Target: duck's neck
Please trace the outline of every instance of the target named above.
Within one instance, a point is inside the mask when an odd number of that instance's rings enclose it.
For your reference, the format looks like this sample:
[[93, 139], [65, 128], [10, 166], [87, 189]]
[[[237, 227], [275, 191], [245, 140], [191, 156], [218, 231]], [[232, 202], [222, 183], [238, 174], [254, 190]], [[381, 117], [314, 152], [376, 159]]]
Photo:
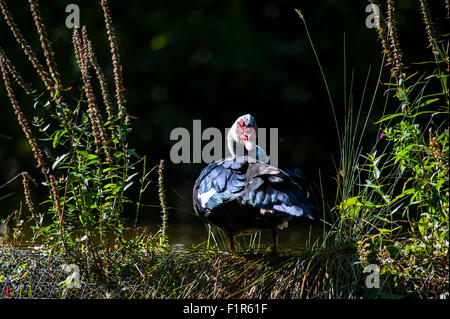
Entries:
[[263, 148], [257, 145], [256, 146], [256, 158], [260, 161], [266, 164], [269, 164], [270, 160], [265, 151]]
[[[238, 156], [244, 155], [243, 153], [241, 154], [237, 154], [238, 144], [236, 141], [237, 137], [232, 133], [236, 131], [232, 127], [228, 133], [227, 138], [227, 146], [231, 155], [232, 158], [236, 158]], [[255, 144], [255, 148], [252, 152], [248, 152], [248, 156], [256, 159], [264, 163], [268, 164], [270, 160], [265, 151], [263, 148]], [[243, 152], [245, 148], [243, 144], [239, 144], [239, 148], [240, 147], [242, 152]]]

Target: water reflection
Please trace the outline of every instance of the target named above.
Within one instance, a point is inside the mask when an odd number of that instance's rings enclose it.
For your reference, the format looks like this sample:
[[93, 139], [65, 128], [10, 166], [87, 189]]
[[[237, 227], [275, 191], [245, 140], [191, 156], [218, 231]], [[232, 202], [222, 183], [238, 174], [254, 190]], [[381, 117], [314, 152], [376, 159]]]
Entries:
[[[312, 223], [307, 220], [298, 218], [300, 219], [289, 221], [289, 227], [279, 232], [279, 243], [281, 250], [283, 247], [290, 248], [295, 248], [302, 249], [309, 243], [313, 243], [322, 236], [322, 226], [317, 222]], [[169, 244], [174, 245], [181, 245], [188, 247], [205, 246], [208, 239], [208, 226], [198, 218], [198, 221], [194, 221], [189, 223], [181, 222], [169, 223], [167, 232], [169, 239]], [[265, 231], [261, 233], [260, 242], [262, 246], [268, 246], [272, 245], [272, 238], [270, 232]], [[155, 233], [159, 230], [159, 225], [147, 225], [151, 232]], [[242, 241], [250, 242], [249, 241], [250, 236], [246, 236]], [[215, 236], [219, 237], [220, 233]]]
[[[182, 246], [188, 248], [205, 248], [208, 237], [208, 225], [198, 218], [194, 218], [191, 222], [179, 221], [169, 222], [167, 230], [168, 239], [171, 246]], [[290, 221], [288, 228], [279, 232], [279, 245], [280, 249], [302, 249], [306, 246], [308, 242], [312, 244], [322, 235], [322, 228], [319, 222], [312, 223], [307, 220], [298, 218]], [[160, 223], [155, 220], [147, 220], [139, 222], [138, 226], [142, 228], [151, 235], [157, 234], [160, 229]], [[272, 245], [272, 238], [270, 232], [261, 232], [259, 240], [260, 245], [263, 247]], [[4, 224], [0, 222], [0, 239], [7, 235], [12, 236], [12, 231], [10, 224], [6, 229]], [[124, 238], [130, 238], [133, 233], [133, 223], [128, 220], [124, 234]], [[32, 233], [29, 227], [23, 228], [23, 241], [28, 242], [32, 237]], [[241, 236], [238, 240], [244, 243], [249, 243], [251, 236]], [[219, 242], [220, 235], [216, 229], [213, 234]]]

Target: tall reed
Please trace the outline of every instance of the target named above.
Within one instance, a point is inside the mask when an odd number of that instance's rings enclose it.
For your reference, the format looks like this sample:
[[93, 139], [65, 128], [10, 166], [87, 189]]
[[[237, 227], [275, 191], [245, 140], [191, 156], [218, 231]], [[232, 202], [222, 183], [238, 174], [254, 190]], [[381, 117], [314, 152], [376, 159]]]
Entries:
[[[111, 97], [106, 78], [95, 56], [93, 43], [89, 38], [87, 27], [75, 28], [72, 39], [75, 59], [80, 70], [81, 88], [80, 96], [75, 102], [71, 90], [64, 86], [64, 74], [59, 71], [56, 59], [57, 55], [53, 50], [37, 0], [28, 0], [30, 10], [45, 60], [45, 64], [40, 63], [34, 50], [28, 43], [14, 20], [4, 0], [0, 0], [0, 6], [4, 19], [16, 40], [42, 81], [45, 91], [40, 93], [41, 88], [31, 88], [18, 72], [4, 50], [0, 47], [0, 69], [7, 93], [19, 124], [29, 144], [35, 161], [40, 170], [49, 195], [39, 206], [32, 201], [29, 183], [29, 173], [22, 173], [22, 180], [26, 204], [31, 214], [30, 221], [34, 230], [32, 240], [39, 240], [46, 248], [62, 252], [108, 283], [108, 273], [115, 271], [122, 260], [148, 246], [148, 236], [135, 233], [131, 239], [125, 238], [125, 221], [122, 215], [126, 203], [141, 205], [128, 199], [127, 191], [134, 183], [136, 165], [142, 158], [129, 147], [127, 136], [130, 130], [128, 116], [125, 106], [125, 93], [117, 39], [112, 24], [112, 17], [108, 0], [100, 1], [100, 8], [103, 12], [113, 68], [113, 79], [116, 93], [114, 101]], [[35, 100], [33, 128], [29, 123], [14, 92], [12, 79]], [[167, 211], [163, 191], [162, 162], [160, 168], [160, 189], [161, 201], [166, 217]], [[167, 216], [163, 222], [163, 239], [167, 242]], [[96, 98], [94, 80], [99, 82], [101, 99]], [[41, 210], [47, 208], [45, 215], [36, 212], [37, 207]]]

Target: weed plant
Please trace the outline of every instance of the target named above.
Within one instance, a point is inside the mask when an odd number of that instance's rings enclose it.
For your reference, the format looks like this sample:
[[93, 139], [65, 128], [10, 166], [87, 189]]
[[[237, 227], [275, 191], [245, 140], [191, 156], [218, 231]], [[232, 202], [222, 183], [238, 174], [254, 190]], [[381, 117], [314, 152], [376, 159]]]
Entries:
[[[237, 253], [225, 252], [225, 238], [219, 229], [209, 228], [207, 241], [199, 247], [190, 248], [170, 246], [167, 236], [168, 205], [164, 188], [164, 161], [148, 169], [147, 158], [137, 155], [127, 141], [132, 117], [127, 112], [120, 55], [112, 23], [108, 0], [101, 1], [113, 70], [112, 91], [98, 62], [86, 26], [73, 31], [74, 56], [80, 70], [80, 86], [66, 84], [58, 68], [36, 0], [29, 0], [29, 5], [46, 63], [41, 63], [16, 24], [4, 0], [0, 0], [0, 6], [5, 22], [43, 84], [40, 88], [30, 85], [16, 70], [6, 51], [0, 47], [0, 68], [6, 91], [20, 126], [28, 141], [40, 175], [23, 171], [12, 179], [21, 178], [26, 201], [4, 221], [2, 228], [13, 230], [0, 244], [0, 291], [10, 297], [195, 298], [385, 298], [416, 296], [427, 298], [448, 297], [448, 220], [449, 198], [448, 167], [449, 150], [448, 37], [439, 34], [426, 0], [419, 0], [430, 51], [430, 59], [409, 69], [405, 66], [397, 32], [394, 0], [387, 0], [382, 7], [378, 32], [382, 49], [383, 62], [376, 74], [377, 83], [371, 91], [368, 85], [372, 70], [368, 70], [360, 103], [353, 98], [354, 72], [348, 81], [344, 40], [344, 124], [339, 123], [334, 99], [331, 95], [326, 77], [308, 30], [305, 17], [298, 11], [319, 66], [334, 116], [341, 153], [336, 168], [336, 198], [334, 203], [325, 202], [320, 171], [316, 196], [322, 210], [323, 236], [316, 240], [310, 240], [302, 251], [284, 250], [277, 255], [265, 253], [259, 235], [239, 240]], [[153, 179], [157, 180], [162, 218], [161, 230], [155, 236], [139, 229], [138, 220], [144, 194]], [[62, 281], [61, 266], [69, 263], [80, 265], [82, 290], [68, 290], [69, 277]], [[379, 265], [381, 273], [380, 289], [367, 289], [364, 270], [370, 264]], [[131, 238], [123, 236], [126, 229], [122, 213], [126, 204], [137, 208]], [[378, 115], [378, 133], [372, 145], [362, 145], [372, 114]], [[31, 183], [46, 187], [47, 199], [37, 205], [32, 200]], [[39, 246], [38, 252], [17, 249], [23, 242], [23, 231], [26, 226], [33, 230], [28, 246]], [[19, 85], [27, 94], [26, 102], [19, 102], [13, 87]], [[21, 104], [33, 109], [34, 117], [30, 120], [25, 117]], [[134, 200], [128, 193], [134, 183], [141, 186]], [[43, 270], [55, 264], [54, 276]], [[378, 105], [378, 96], [384, 96], [383, 105]]]

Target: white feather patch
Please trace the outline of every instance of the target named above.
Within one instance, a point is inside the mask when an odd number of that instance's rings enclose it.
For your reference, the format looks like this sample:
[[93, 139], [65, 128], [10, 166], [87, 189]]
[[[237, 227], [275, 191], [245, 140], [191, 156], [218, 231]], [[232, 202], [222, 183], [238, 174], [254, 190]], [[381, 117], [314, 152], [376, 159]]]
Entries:
[[200, 204], [204, 209], [208, 201], [216, 192], [212, 187], [208, 192], [204, 193], [199, 193], [198, 197], [200, 200]]

